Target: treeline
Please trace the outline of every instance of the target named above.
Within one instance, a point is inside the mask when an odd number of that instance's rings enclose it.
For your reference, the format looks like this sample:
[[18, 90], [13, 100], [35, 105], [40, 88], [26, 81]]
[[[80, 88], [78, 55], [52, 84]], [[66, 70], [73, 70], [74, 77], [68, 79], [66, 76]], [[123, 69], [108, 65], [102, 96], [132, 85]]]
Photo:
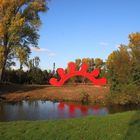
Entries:
[[[98, 58], [87, 58], [77, 59], [74, 61], [76, 65], [76, 69], [79, 70], [81, 66], [82, 62], [88, 64], [88, 72], [92, 72], [95, 68], [100, 68], [101, 72], [98, 78], [102, 77], [106, 77], [108, 82], [108, 84], [110, 87], [109, 102], [119, 104], [138, 103], [136, 104], [140, 103], [140, 33], [136, 32], [138, 33], [133, 33], [129, 35], [129, 42], [127, 45], [123, 44], [119, 45], [117, 50], [114, 51], [110, 54], [105, 62], [102, 59]], [[6, 82], [22, 84], [49, 84], [49, 81], [51, 77], [56, 77], [59, 81], [59, 76], [55, 70], [55, 66], [54, 64], [54, 69], [51, 71], [43, 70], [39, 68], [39, 66], [40, 60], [38, 56], [34, 58], [27, 61], [26, 65], [29, 69], [27, 71], [23, 71], [23, 65], [20, 65], [20, 68], [17, 70], [12, 70], [10, 66], [6, 65], [5, 71], [3, 77], [3, 81]], [[90, 83], [90, 81], [84, 77], [73, 77], [68, 80], [66, 84], [83, 83]], [[66, 68], [65, 71], [68, 72], [68, 68]]]
[[[105, 62], [100, 58], [87, 58], [77, 59], [74, 61], [76, 65], [77, 70], [79, 70], [82, 63], [84, 63], [88, 64], [88, 72], [92, 72], [95, 68], [99, 68], [101, 71], [100, 77], [107, 77], [108, 81], [108, 84], [112, 85], [111, 86], [111, 90], [116, 91], [120, 91], [124, 86], [125, 85], [133, 85], [140, 86], [140, 33], [133, 33], [129, 35], [129, 41], [128, 45], [121, 44], [118, 48], [118, 49], [114, 51], [110, 54]], [[23, 65], [20, 65], [20, 69], [18, 70], [11, 70], [10, 66], [8, 67], [7, 65], [4, 75], [4, 81], [14, 82], [19, 83], [48, 83], [50, 77], [54, 76], [59, 78], [59, 74], [58, 76], [57, 73], [54, 69], [52, 71], [42, 70], [39, 67], [40, 60], [38, 56], [34, 58], [29, 60], [26, 64], [29, 70], [25, 71], [21, 70], [23, 69]], [[68, 81], [71, 82], [91, 82], [86, 79], [87, 80], [81, 80], [80, 77], [75, 77], [77, 78], [72, 78]], [[27, 80], [21, 80], [21, 82], [18, 80], [13, 81], [15, 77], [15, 80], [17, 76], [17, 79], [25, 79]], [[41, 80], [34, 80], [38, 77]], [[66, 68], [66, 72], [68, 72], [68, 68]], [[26, 79], [26, 77], [30, 77], [28, 78]], [[22, 77], [24, 77], [24, 78], [20, 78]], [[48, 82], [43, 82], [46, 81]], [[25, 77], [24, 76], [25, 73]]]
[[5, 77], [3, 82], [8, 84], [9, 83], [24, 84], [49, 84], [49, 80], [52, 76], [52, 72], [50, 70], [49, 72], [46, 70], [42, 70], [39, 68], [35, 67], [30, 70], [25, 71], [21, 70], [6, 70], [4, 76]]
[[[8, 82], [24, 84], [48, 84], [51, 77], [57, 77], [59, 80], [59, 76], [54, 71], [41, 70], [39, 67], [39, 57], [30, 60], [29, 58], [31, 51], [30, 46], [38, 48], [39, 32], [39, 28], [41, 24], [40, 13], [44, 12], [48, 10], [48, 0], [36, 1], [18, 1], [20, 0], [8, 1], [4, 0], [0, 2], [0, 17], [1, 15], [0, 22], [0, 82]], [[110, 54], [104, 63], [102, 59], [98, 58], [95, 59], [91, 58], [76, 59], [75, 61], [78, 70], [82, 62], [86, 63], [90, 66], [88, 70], [90, 73], [94, 68], [98, 68], [102, 69], [100, 77], [106, 76], [108, 80], [108, 84], [110, 87], [110, 101], [118, 103], [129, 103], [133, 102], [138, 103], [140, 102], [140, 34], [139, 32], [133, 33], [129, 35], [129, 43], [124, 45], [120, 45], [118, 49]], [[67, 82], [73, 83], [77, 82], [81, 82], [85, 83], [90, 81], [84, 78], [72, 78]], [[11, 66], [15, 64], [14, 59], [20, 63], [20, 70], [11, 70]], [[28, 67], [28, 71], [23, 71], [24, 64]], [[68, 71], [67, 67], [65, 71]]]
[[[84, 63], [88, 64], [88, 71], [89, 73], [92, 72], [95, 68], [99, 68], [101, 71], [100, 70], [101, 74], [97, 78], [104, 76], [105, 76], [105, 70], [106, 72], [105, 66], [105, 62], [100, 58], [94, 58], [96, 59], [92, 58], [84, 58], [80, 59], [81, 58], [77, 59], [73, 62], [76, 64], [76, 68], [78, 71], [81, 67], [81, 64]], [[68, 83], [84, 83], [82, 84], [86, 83], [90, 83], [90, 81], [84, 77], [74, 77], [70, 78], [67, 82]], [[66, 68], [66, 72], [70, 71], [68, 70], [70, 69]], [[72, 61], [68, 63], [68, 64], [72, 62]]]
[[[79, 70], [81, 63], [87, 63], [89, 67], [89, 72], [96, 68], [102, 69], [101, 70], [100, 78], [101, 77], [106, 77], [108, 81], [108, 85], [110, 86], [109, 102], [112, 102], [118, 104], [123, 104], [136, 103], [136, 104], [140, 103], [140, 32], [135, 32], [137, 33], [133, 33], [128, 36], [129, 42], [128, 44], [123, 44], [119, 45], [117, 50], [114, 51], [110, 54], [105, 62], [104, 63], [102, 59], [98, 58], [94, 60], [92, 57], [92, 59], [88, 58], [80, 59], [76, 59], [75, 62], [77, 66], [77, 70], [78, 68]], [[88, 80], [83, 78], [84, 77], [78, 77], [80, 78], [75, 77], [70, 79], [69, 82], [85, 82], [83, 83], [89, 82]]]
[[107, 60], [106, 62], [107, 74], [108, 80], [111, 86], [110, 88], [111, 92], [110, 101], [112, 100], [112, 102], [121, 104], [132, 103], [140, 103], [140, 33], [138, 32], [137, 32], [129, 35], [129, 43], [126, 45], [122, 44], [120, 45], [118, 50], [114, 51], [109, 55]]
[[[56, 70], [55, 69], [55, 63], [54, 65], [54, 69], [52, 70], [46, 71], [48, 70], [43, 70], [40, 68], [39, 67], [40, 60], [39, 57], [35, 57], [35, 58], [29, 60], [29, 61], [26, 65], [27, 68], [28, 66], [28, 70], [24, 71], [22, 65], [20, 65], [20, 68], [16, 70], [12, 69], [11, 67], [7, 67], [4, 73], [3, 78], [3, 82], [8, 83], [26, 84], [49, 84], [49, 82], [50, 78], [55, 77], [59, 79], [60, 79], [59, 75], [58, 75]], [[90, 72], [97, 68], [101, 69], [101, 72], [100, 77], [104, 76], [105, 72], [105, 62], [103, 62], [103, 60], [99, 58], [94, 59], [92, 58], [85, 58], [81, 59], [75, 59], [76, 69], [79, 70], [82, 63], [84, 63], [88, 64], [88, 72]], [[89, 83], [90, 81], [84, 77], [73, 77], [69, 79], [66, 84], [83, 83]], [[68, 68], [65, 69], [66, 73], [68, 73]]]
[[10, 1], [4, 0], [0, 0], [0, 82], [4, 80], [4, 74], [7, 68], [8, 67], [9, 67], [15, 63], [13, 60], [17, 59], [20, 63], [21, 68], [23, 67], [22, 66], [27, 64], [29, 59], [29, 56], [31, 52], [30, 46], [38, 48], [39, 32], [39, 28], [41, 24], [41, 22], [40, 13], [44, 12], [48, 10], [48, 0], [33, 0], [29, 1], [25, 0], [8, 0]]
[[26, 63], [27, 71], [23, 70], [23, 66], [21, 65], [20, 64], [20, 68], [16, 70], [12, 69], [10, 68], [12, 67], [7, 67], [4, 73], [3, 74], [3, 81], [4, 83], [8, 83], [25, 84], [49, 84], [49, 81], [52, 76], [55, 76], [53, 71], [49, 70], [50, 71], [40, 69], [39, 66], [40, 61], [39, 57], [35, 57], [35, 58], [29, 60], [27, 64]]

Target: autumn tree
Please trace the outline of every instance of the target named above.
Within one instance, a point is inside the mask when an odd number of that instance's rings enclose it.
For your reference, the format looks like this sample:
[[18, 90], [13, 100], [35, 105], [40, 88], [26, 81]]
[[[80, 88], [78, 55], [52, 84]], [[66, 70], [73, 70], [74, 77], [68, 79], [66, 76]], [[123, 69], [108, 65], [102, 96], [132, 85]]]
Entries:
[[[45, 12], [47, 9], [47, 0], [0, 0], [0, 82], [2, 77], [2, 76], [9, 58], [13, 58], [18, 57], [20, 60], [22, 66], [23, 62], [23, 58], [27, 59], [29, 54], [30, 50], [29, 46], [37, 47], [38, 46], [38, 42], [39, 36], [38, 31], [41, 24], [41, 22], [39, 14], [41, 12]], [[23, 56], [23, 53], [20, 52], [25, 52]]]
[[[88, 70], [86, 70], [90, 73], [91, 72], [96, 68], [102, 68], [104, 65], [105, 64], [102, 59], [98, 58], [94, 59], [95, 58], [90, 58], [86, 57], [88, 58], [84, 58], [80, 59], [80, 58], [75, 59], [76, 69], [76, 70], [80, 70], [82, 62], [83, 63], [84, 63], [88, 65]], [[73, 77], [68, 81], [71, 82], [85, 83], [89, 82], [88, 79], [87, 79], [84, 77], [79, 76], [77, 77]], [[68, 72], [68, 67], [67, 70]]]
[[91, 58], [89, 64], [89, 72], [93, 71], [95, 66], [95, 62], [94, 58]]
[[35, 67], [38, 67], [40, 62], [40, 59], [37, 55], [34, 59], [34, 63]]
[[81, 62], [81, 58], [80, 60], [79, 58], [75, 60], [76, 68], [78, 71], [80, 68]]
[[140, 102], [140, 66], [140, 33], [136, 32], [138, 33], [133, 33], [129, 35], [129, 41], [128, 45], [120, 45], [118, 50], [112, 52], [109, 56], [106, 63], [107, 66], [108, 80], [110, 84], [111, 90], [111, 98], [109, 99], [113, 100], [113, 103], [121, 104], [125, 104], [136, 103], [136, 104]]
[[120, 85], [123, 85], [124, 88], [124, 84], [127, 84], [140, 85], [140, 33], [136, 32], [129, 35], [129, 41], [128, 45], [120, 45], [119, 49], [115, 51], [112, 52], [109, 56], [107, 60], [108, 77], [114, 90], [117, 88], [119, 89], [121, 88]]
[[103, 64], [104, 64], [102, 59], [98, 58], [97, 57], [94, 61], [96, 69], [97, 68], [102, 68]]
[[[77, 78], [75, 77], [71, 77], [70, 80], [69, 78], [67, 82], [70, 83], [75, 83]], [[66, 71], [68, 74], [70, 70], [68, 66], [70, 63], [74, 63], [75, 62], [72, 61], [68, 62], [66, 70]]]
[[109, 56], [107, 60], [107, 61], [106, 65], [107, 64], [109, 80], [111, 84], [113, 90], [119, 90], [120, 86], [125, 84], [129, 84], [130, 80], [130, 57], [129, 53], [127, 49], [127, 46], [123, 45], [120, 45], [119, 50], [113, 51]]
[[134, 33], [133, 33], [129, 35], [129, 41], [128, 48], [130, 52], [131, 60], [131, 71], [130, 69], [132, 77], [134, 83], [138, 85], [140, 85], [140, 33], [138, 32]]
[[23, 66], [23, 65], [28, 66], [28, 61], [30, 52], [29, 48], [25, 47], [24, 48], [20, 47], [17, 47], [16, 50], [16, 55], [20, 63], [20, 70], [22, 70]]

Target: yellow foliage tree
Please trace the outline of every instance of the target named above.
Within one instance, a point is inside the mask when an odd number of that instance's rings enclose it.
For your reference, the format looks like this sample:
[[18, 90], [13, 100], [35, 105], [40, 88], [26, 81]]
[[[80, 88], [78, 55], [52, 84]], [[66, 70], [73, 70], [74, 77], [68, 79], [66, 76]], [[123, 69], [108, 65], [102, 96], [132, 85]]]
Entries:
[[9, 56], [15, 58], [17, 54], [19, 59], [20, 57], [20, 62], [23, 63], [23, 58], [27, 59], [28, 56], [30, 52], [30, 50], [29, 46], [31, 45], [37, 48], [39, 36], [38, 34], [38, 30], [40, 26], [41, 22], [39, 15], [40, 12], [43, 12], [47, 10], [47, 0], [0, 0], [0, 59], [0, 81]]

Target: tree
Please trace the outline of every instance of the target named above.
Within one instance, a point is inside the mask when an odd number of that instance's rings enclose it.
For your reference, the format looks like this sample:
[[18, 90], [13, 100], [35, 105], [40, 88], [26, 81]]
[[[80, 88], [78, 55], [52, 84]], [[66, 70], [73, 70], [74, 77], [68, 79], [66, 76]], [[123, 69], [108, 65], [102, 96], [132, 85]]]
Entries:
[[121, 87], [120, 86], [125, 84], [129, 84], [131, 82], [130, 78], [131, 80], [130, 65], [130, 60], [131, 62], [129, 51], [127, 50], [127, 46], [125, 45], [120, 45], [119, 50], [115, 51], [112, 52], [109, 56], [107, 60], [107, 61], [106, 65], [107, 63], [108, 74], [108, 78], [111, 84], [111, 88], [114, 90], [120, 90]]
[[89, 72], [93, 71], [94, 69], [95, 63], [94, 62], [94, 58], [91, 58], [90, 61], [89, 68]]
[[140, 102], [140, 59], [140, 33], [136, 32], [138, 33], [133, 33], [129, 35], [129, 41], [128, 45], [120, 45], [119, 49], [115, 51], [112, 52], [109, 56], [106, 63], [107, 66], [108, 80], [110, 84], [111, 90], [110, 99], [114, 102], [112, 103], [123, 104], [129, 103], [128, 104], [132, 103], [136, 103], [136, 104]]
[[40, 62], [40, 58], [37, 56], [33, 57], [35, 58], [29, 60], [27, 66], [28, 66], [30, 70], [36, 67], [37, 69], [38, 67]]
[[103, 60], [99, 58], [96, 58], [94, 61], [96, 69], [97, 68], [101, 68], [103, 65]]
[[130, 49], [131, 61], [131, 71], [130, 69], [132, 77], [134, 83], [138, 85], [140, 85], [140, 33], [138, 32], [134, 33], [133, 33], [129, 35], [129, 41], [128, 48]]
[[31, 44], [33, 47], [37, 47], [38, 45], [38, 40], [39, 38], [38, 31], [41, 24], [41, 22], [39, 14], [41, 12], [45, 12], [47, 9], [47, 0], [0, 0], [0, 49], [2, 53], [0, 53], [0, 58], [4, 58], [0, 60], [0, 82], [2, 77], [5, 67], [9, 57], [13, 57], [11, 59], [15, 57], [17, 49], [17, 48], [30, 50], [29, 47]]
[[23, 66], [24, 65], [28, 66], [28, 62], [30, 51], [29, 49], [24, 47], [25, 48], [19, 47], [17, 48], [16, 49], [16, 55], [19, 60], [20, 64], [20, 70], [22, 70]]
[[83, 63], [89, 64], [87, 65], [90, 66], [90, 58], [83, 58], [82, 60], [82, 64]]
[[[30, 81], [31, 84], [42, 84], [44, 79], [44, 75], [42, 70], [40, 68], [36, 67], [34, 67], [34, 68], [30, 70], [28, 74]], [[47, 80], [46, 78], [46, 82], [47, 84]]]
[[81, 62], [81, 58], [80, 60], [79, 58], [75, 60], [76, 68], [78, 70], [79, 70]]
[[33, 60], [34, 60], [34, 64], [36, 68], [37, 67], [39, 66], [40, 58], [36, 56]]

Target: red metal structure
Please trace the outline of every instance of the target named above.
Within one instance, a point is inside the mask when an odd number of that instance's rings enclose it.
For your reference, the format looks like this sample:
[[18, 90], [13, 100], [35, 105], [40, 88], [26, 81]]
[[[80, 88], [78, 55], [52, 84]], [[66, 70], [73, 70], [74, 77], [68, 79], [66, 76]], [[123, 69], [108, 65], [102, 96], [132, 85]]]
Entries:
[[70, 78], [76, 76], [82, 76], [88, 79], [95, 85], [105, 85], [107, 82], [106, 78], [97, 79], [94, 77], [96, 77], [100, 74], [100, 70], [99, 69], [95, 69], [91, 72], [89, 73], [87, 72], [88, 68], [88, 65], [85, 63], [84, 62], [81, 66], [81, 68], [78, 72], [76, 69], [76, 64], [72, 62], [68, 64], [68, 67], [69, 71], [67, 74], [63, 68], [58, 68], [57, 71], [60, 77], [60, 78], [59, 82], [56, 78], [51, 78], [50, 80], [50, 84], [54, 86], [60, 86], [64, 85], [65, 82]]

